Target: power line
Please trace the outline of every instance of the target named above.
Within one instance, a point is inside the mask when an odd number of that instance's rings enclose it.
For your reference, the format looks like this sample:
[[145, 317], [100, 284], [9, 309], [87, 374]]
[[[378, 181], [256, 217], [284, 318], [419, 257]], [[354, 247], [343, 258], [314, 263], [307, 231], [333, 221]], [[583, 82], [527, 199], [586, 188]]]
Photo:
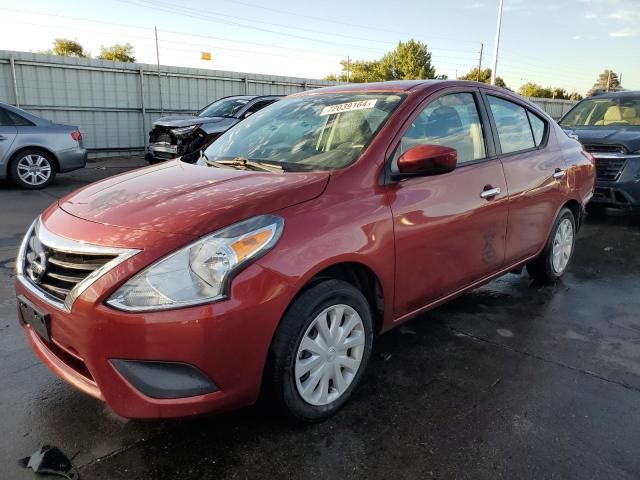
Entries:
[[[227, 38], [201, 34], [189, 33], [171, 30], [166, 30], [161, 28], [157, 31], [162, 32], [191, 37], [197, 37], [229, 42], [280, 49], [328, 57], [344, 57], [344, 54], [330, 53], [325, 53], [303, 49], [285, 47], [278, 45], [236, 40], [231, 40]], [[69, 16], [54, 14], [47, 14], [25, 10], [5, 8], [0, 7], [0, 10], [8, 11], [33, 15], [39, 15], [77, 21], [96, 23], [134, 29], [149, 29], [153, 28], [140, 25], [127, 24], [111, 22], [98, 21], [82, 17]], [[438, 58], [470, 60], [472, 57], [468, 56], [448, 55], [443, 55], [439, 52], [467, 52], [463, 50], [443, 49], [435, 49], [431, 48], [429, 53]], [[47, 24], [24, 22], [17, 22], [19, 23], [30, 24], [40, 26], [47, 26]], [[77, 31], [95, 32], [97, 30], [88, 30], [75, 27]], [[146, 38], [139, 35], [131, 34], [126, 35], [135, 38]], [[348, 47], [352, 45], [339, 44]]]
[[346, 26], [360, 28], [365, 30], [385, 32], [402, 35], [409, 35], [418, 38], [427, 38], [465, 43], [470, 43], [477, 44], [477, 41], [458, 39], [449, 37], [433, 36], [432, 35], [426, 36], [422, 34], [403, 32], [387, 29], [340, 21], [323, 17], [308, 15], [290, 11], [273, 8], [262, 5], [236, 0], [225, 0], [228, 2], [273, 12], [303, 18]]
[[[324, 31], [305, 28], [294, 27], [277, 23], [260, 21], [238, 16], [218, 13], [214, 14], [210, 13], [206, 14], [201, 10], [182, 7], [177, 8], [165, 2], [148, 0], [116, 0], [121, 2], [144, 8], [151, 8], [174, 14], [185, 16], [192, 18], [203, 19], [216, 23], [227, 25], [232, 25], [247, 29], [261, 31], [279, 35], [311, 41], [364, 50], [379, 52], [379, 48], [366, 47], [362, 45], [348, 44], [280, 31], [272, 30], [266, 28], [255, 26], [255, 24], [261, 24], [280, 27], [281, 28], [316, 33], [324, 36], [339, 37], [355, 40], [360, 40], [370, 43], [377, 43], [390, 46], [396, 46], [395, 42], [386, 41], [335, 33], [327, 33]], [[235, 21], [223, 20], [220, 18], [229, 18], [252, 23], [249, 25]], [[448, 51], [468, 52], [465, 50], [451, 50]]]

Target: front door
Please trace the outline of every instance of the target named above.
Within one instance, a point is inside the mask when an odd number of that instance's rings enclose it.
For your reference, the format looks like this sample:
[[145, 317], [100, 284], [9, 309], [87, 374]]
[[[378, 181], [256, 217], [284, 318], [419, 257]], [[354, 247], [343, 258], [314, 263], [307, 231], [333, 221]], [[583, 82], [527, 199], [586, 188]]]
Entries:
[[430, 101], [416, 114], [400, 139], [392, 158], [391, 168], [393, 172], [398, 157], [410, 147], [420, 144], [436, 144], [455, 148], [458, 155], [457, 168], [452, 172], [439, 175], [408, 178], [392, 184], [391, 207], [394, 221], [396, 270], [395, 307], [396, 317], [401, 317], [502, 269], [504, 263], [507, 220], [507, 185], [500, 160], [492, 156], [493, 147], [478, 90], [445, 93]]

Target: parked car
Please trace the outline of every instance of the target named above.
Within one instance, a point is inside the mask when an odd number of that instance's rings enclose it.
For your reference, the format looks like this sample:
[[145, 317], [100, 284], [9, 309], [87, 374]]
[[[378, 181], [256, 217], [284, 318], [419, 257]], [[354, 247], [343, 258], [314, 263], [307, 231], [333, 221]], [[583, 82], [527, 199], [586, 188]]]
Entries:
[[595, 157], [597, 174], [596, 187], [592, 203], [592, 207], [611, 207], [635, 210], [640, 209], [640, 92], [624, 91], [604, 94], [583, 100], [573, 107], [560, 121], [561, 127], [570, 135], [581, 141], [585, 149]]
[[151, 164], [179, 157], [188, 162], [194, 162], [198, 159], [200, 152], [222, 134], [234, 125], [265, 107], [279, 100], [283, 96], [275, 95], [267, 96], [246, 95], [225, 97], [214, 102], [204, 108], [194, 116], [186, 116], [182, 115], [162, 117], [154, 122], [154, 128], [150, 131], [148, 152], [146, 156], [147, 160]]
[[87, 393], [106, 401], [119, 415], [137, 418], [182, 416], [236, 408], [254, 403], [262, 390], [298, 419], [315, 422], [332, 414], [345, 403], [361, 380], [372, 351], [374, 336], [494, 278], [525, 267], [540, 282], [554, 282], [566, 272], [585, 205], [592, 195], [595, 175], [594, 160], [541, 109], [509, 91], [468, 81], [402, 81], [339, 86], [293, 95], [251, 116], [210, 145], [197, 165], [175, 160], [94, 183], [50, 206], [28, 230], [18, 256], [16, 288], [21, 321], [34, 350], [57, 374]]
[[0, 179], [8, 178], [19, 187], [27, 189], [41, 189], [49, 185], [54, 181], [56, 174], [84, 168], [87, 158], [87, 151], [83, 146], [82, 135], [78, 127], [54, 123], [8, 104], [0, 103]]

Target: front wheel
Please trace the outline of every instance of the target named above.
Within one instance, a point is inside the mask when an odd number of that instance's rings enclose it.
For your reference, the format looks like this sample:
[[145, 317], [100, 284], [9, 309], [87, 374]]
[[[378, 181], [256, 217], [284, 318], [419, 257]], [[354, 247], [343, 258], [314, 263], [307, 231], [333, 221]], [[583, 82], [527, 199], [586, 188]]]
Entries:
[[572, 256], [575, 244], [576, 225], [573, 213], [567, 208], [563, 208], [557, 218], [548, 240], [542, 252], [538, 257], [527, 264], [527, 270], [531, 277], [543, 283], [552, 283], [556, 281], [565, 273]]
[[291, 415], [300, 420], [309, 422], [320, 421], [332, 415], [344, 405], [360, 381], [370, 356], [373, 338], [373, 325], [370, 307], [364, 295], [349, 283], [337, 280], [326, 280], [308, 289], [295, 300], [283, 318], [274, 338], [270, 354], [270, 386], [277, 401]]

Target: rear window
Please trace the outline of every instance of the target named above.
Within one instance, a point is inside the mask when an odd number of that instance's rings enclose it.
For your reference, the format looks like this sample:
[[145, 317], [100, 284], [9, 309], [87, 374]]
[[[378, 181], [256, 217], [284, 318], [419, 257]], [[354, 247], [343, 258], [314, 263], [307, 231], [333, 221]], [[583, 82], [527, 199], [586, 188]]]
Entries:
[[0, 109], [0, 126], [13, 126], [13, 123], [9, 116], [7, 111], [1, 108]]
[[15, 113], [10, 111], [6, 111], [15, 126], [33, 126], [34, 124], [30, 121]]
[[13, 112], [2, 108], [0, 108], [0, 126], [33, 126], [34, 124], [28, 120]]

